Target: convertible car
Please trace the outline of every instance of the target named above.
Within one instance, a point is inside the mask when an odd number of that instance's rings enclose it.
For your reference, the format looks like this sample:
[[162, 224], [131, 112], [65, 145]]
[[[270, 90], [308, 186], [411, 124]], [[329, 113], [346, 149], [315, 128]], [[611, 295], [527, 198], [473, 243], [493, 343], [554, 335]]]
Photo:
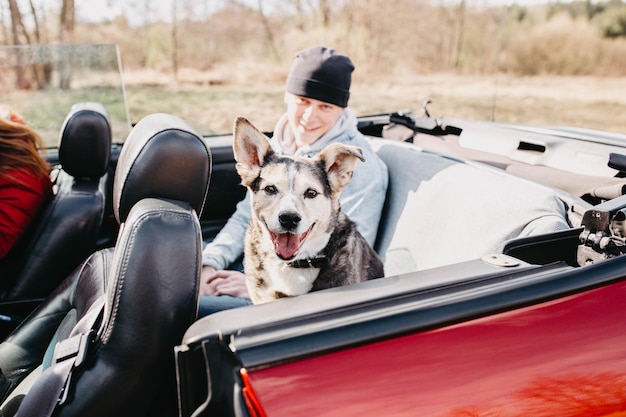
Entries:
[[1, 262], [0, 416], [381, 416], [626, 416], [626, 333], [620, 329], [626, 314], [626, 135], [554, 126], [530, 126], [430, 117], [428, 109], [359, 116], [359, 128], [389, 168], [389, 187], [375, 247], [385, 264], [385, 278], [197, 317], [201, 246], [222, 227], [244, 193], [233, 165], [232, 134], [202, 135], [178, 114], [150, 113], [130, 127], [114, 45], [58, 46], [1, 49], [3, 73], [48, 67], [51, 86], [72, 66], [71, 87], [2, 92], [32, 121], [44, 102], [52, 114], [37, 125], [46, 138], [60, 138], [45, 154], [51, 164], [57, 194], [9, 257]]

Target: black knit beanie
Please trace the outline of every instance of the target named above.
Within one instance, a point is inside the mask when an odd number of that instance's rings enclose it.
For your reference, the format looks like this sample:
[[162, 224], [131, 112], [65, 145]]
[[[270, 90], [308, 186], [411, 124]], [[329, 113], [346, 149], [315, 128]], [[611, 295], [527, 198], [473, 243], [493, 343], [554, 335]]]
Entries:
[[351, 75], [354, 67], [349, 57], [337, 53], [332, 49], [321, 46], [315, 46], [298, 52], [287, 79], [286, 92], [296, 95], [315, 99], [343, 107], [347, 107], [351, 82]]

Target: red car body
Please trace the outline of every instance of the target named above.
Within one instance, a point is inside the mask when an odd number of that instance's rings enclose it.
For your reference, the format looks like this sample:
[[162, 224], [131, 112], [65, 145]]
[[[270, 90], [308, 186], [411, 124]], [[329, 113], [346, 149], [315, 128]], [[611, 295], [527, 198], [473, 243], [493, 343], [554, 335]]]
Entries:
[[340, 351], [281, 365], [249, 372], [248, 378], [261, 407], [270, 416], [431, 416], [617, 416], [626, 414], [626, 333], [623, 328], [626, 317], [623, 301], [626, 296], [626, 282], [620, 282], [589, 291], [503, 313]]
[[[626, 313], [622, 303], [626, 294], [626, 277], [623, 258], [617, 258], [575, 269], [561, 262], [540, 267], [523, 263], [518, 269], [489, 273], [491, 267], [476, 261], [399, 277], [388, 283], [370, 281], [353, 287], [312, 294], [294, 310], [294, 299], [244, 309], [222, 312], [194, 323], [177, 352], [179, 372], [184, 378], [179, 385], [182, 415], [216, 415], [228, 408], [224, 415], [238, 415], [235, 409], [252, 416], [494, 416], [626, 416], [626, 334], [622, 328]], [[440, 287], [418, 282], [443, 273], [451, 280]], [[227, 381], [227, 389], [214, 387], [218, 380]]]

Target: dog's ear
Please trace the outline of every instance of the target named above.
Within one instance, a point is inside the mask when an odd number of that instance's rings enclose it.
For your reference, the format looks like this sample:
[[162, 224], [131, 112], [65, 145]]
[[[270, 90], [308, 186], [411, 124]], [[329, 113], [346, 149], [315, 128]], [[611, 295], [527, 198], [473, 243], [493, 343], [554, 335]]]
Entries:
[[363, 154], [361, 148], [353, 146], [335, 143], [328, 146], [321, 151], [318, 157], [324, 164], [332, 191], [338, 193], [350, 182], [358, 159], [364, 161]]
[[258, 177], [261, 167], [265, 158], [268, 153], [273, 152], [267, 137], [255, 127], [244, 117], [237, 117], [234, 124], [234, 137], [233, 144], [234, 156], [237, 163], [236, 166], [237, 171], [242, 179], [242, 185], [248, 186]]

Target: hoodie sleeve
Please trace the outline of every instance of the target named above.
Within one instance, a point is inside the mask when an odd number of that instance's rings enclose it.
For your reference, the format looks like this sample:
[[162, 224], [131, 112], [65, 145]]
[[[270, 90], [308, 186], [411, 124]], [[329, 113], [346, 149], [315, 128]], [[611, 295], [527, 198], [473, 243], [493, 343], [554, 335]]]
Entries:
[[250, 197], [248, 192], [243, 200], [238, 203], [235, 211], [213, 241], [207, 244], [203, 251], [202, 263], [220, 270], [228, 268], [234, 262], [243, 254], [245, 233], [250, 220]]

